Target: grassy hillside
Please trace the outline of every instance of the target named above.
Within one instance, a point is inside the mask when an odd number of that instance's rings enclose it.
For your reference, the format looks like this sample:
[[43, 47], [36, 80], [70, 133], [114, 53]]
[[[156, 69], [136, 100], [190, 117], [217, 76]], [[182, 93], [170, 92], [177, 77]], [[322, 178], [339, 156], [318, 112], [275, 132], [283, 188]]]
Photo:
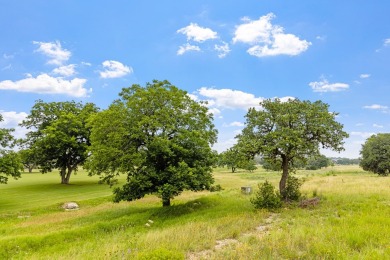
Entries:
[[[307, 209], [287, 207], [276, 213], [254, 210], [249, 201], [249, 196], [240, 194], [240, 186], [253, 186], [267, 179], [276, 185], [280, 174], [259, 170], [254, 173], [240, 172], [232, 174], [225, 169], [215, 169], [216, 184], [220, 184], [225, 190], [218, 192], [186, 192], [173, 200], [173, 206], [163, 208], [159, 198], [150, 196], [138, 201], [115, 204], [110, 201], [112, 192], [108, 186], [97, 184], [98, 177], [88, 177], [83, 171], [71, 178], [71, 186], [60, 185], [58, 173], [44, 175], [37, 173], [23, 175], [22, 179], [0, 186], [0, 259], [154, 259], [227, 259], [300, 259], [326, 258], [335, 259], [390, 259], [390, 178], [380, 177], [363, 172], [356, 165], [324, 169], [319, 171], [300, 171], [296, 176], [306, 179], [302, 189], [308, 198], [316, 195], [321, 197], [320, 205]], [[77, 201], [81, 207], [79, 211], [65, 211], [59, 206], [66, 201]]]

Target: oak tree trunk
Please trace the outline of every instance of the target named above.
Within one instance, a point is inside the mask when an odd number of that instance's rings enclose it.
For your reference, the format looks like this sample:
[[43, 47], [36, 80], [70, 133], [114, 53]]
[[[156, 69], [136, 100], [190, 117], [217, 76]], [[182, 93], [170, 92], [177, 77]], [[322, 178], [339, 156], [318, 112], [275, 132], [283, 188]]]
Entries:
[[285, 199], [285, 195], [286, 185], [289, 173], [288, 170], [288, 164], [289, 162], [287, 156], [283, 155], [282, 158], [282, 171], [283, 169], [281, 180], [280, 179], [279, 187], [280, 193], [283, 199]]

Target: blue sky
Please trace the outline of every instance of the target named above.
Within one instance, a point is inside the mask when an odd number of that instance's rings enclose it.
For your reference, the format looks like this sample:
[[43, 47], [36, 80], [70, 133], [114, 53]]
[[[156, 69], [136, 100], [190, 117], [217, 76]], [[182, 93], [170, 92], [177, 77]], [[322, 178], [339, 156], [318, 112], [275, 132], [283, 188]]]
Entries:
[[72, 100], [95, 103], [104, 110], [117, 96], [121, 89], [135, 83], [143, 85], [155, 79], [162, 80], [166, 79], [198, 100], [208, 100], [210, 111], [214, 112], [215, 124], [219, 131], [219, 139], [214, 148], [220, 152], [234, 145], [234, 136], [242, 130], [247, 109], [256, 105], [265, 98], [281, 98], [294, 97], [303, 100], [321, 100], [330, 105], [330, 110], [339, 113], [337, 120], [343, 124], [350, 137], [345, 144], [346, 151], [339, 154], [323, 150], [324, 155], [357, 158], [362, 144], [371, 134], [390, 131], [390, 0], [347, 0], [343, 1], [321, 0], [282, 1], [277, 0], [219, 1], [190, 0], [186, 1], [128, 1], [24, 0], [0, 1], [0, 112], [5, 118], [0, 127], [16, 127], [15, 135], [20, 137], [26, 132], [16, 125], [26, 116], [37, 98], [48, 102]]

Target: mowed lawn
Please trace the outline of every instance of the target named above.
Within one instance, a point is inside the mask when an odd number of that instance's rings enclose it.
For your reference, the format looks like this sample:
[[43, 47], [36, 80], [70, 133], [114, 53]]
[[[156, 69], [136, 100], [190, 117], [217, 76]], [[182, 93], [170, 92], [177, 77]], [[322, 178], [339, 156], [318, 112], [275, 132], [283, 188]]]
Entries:
[[10, 178], [7, 185], [0, 185], [1, 198], [0, 203], [0, 215], [8, 212], [26, 211], [36, 209], [42, 209], [61, 203], [72, 201], [80, 201], [92, 199], [108, 197], [112, 195], [112, 189], [107, 185], [98, 184], [99, 176], [88, 176], [86, 172], [82, 170], [75, 175], [71, 175], [70, 185], [64, 185], [60, 184], [61, 179], [57, 170], [46, 174], [39, 173], [38, 171], [33, 171], [33, 173], [23, 173], [22, 178], [17, 180]]
[[[274, 213], [263, 210], [255, 210], [249, 200], [250, 196], [241, 194], [240, 188], [247, 185], [256, 188], [258, 183], [268, 180], [276, 186], [281, 174], [258, 169], [253, 173], [242, 171], [233, 174], [227, 169], [214, 169], [216, 183], [225, 189], [218, 192], [186, 192], [174, 199], [172, 207], [162, 207], [160, 199], [151, 195], [134, 202], [111, 203], [112, 191], [109, 186], [97, 184], [98, 176], [90, 177], [82, 171], [71, 177], [71, 185], [61, 185], [58, 173], [43, 174], [26, 172], [20, 180], [10, 180], [8, 185], [0, 185], [0, 259], [224, 259], [390, 259], [390, 177], [380, 177], [363, 171], [357, 166], [338, 166], [316, 171], [298, 171], [296, 176], [304, 180], [302, 191], [307, 198], [317, 196], [321, 198], [320, 204], [314, 207], [302, 209], [293, 205], [287, 205], [279, 211]], [[59, 206], [66, 201], [76, 201], [81, 207], [76, 211], [65, 211]]]

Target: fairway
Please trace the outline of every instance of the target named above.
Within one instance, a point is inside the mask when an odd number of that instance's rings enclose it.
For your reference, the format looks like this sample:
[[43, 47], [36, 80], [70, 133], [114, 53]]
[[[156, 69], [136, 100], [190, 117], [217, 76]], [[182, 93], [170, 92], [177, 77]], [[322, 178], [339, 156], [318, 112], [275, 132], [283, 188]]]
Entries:
[[[253, 173], [242, 171], [233, 174], [227, 169], [217, 168], [214, 172], [215, 181], [225, 189], [219, 192], [185, 192], [173, 200], [173, 206], [162, 208], [160, 199], [151, 195], [134, 202], [111, 203], [112, 191], [107, 185], [97, 185], [98, 177], [90, 177], [83, 171], [71, 178], [71, 185], [60, 185], [58, 173], [43, 174], [26, 172], [20, 180], [10, 180], [9, 184], [0, 186], [2, 197], [0, 204], [0, 259], [35, 259], [386, 259], [390, 258], [390, 178], [376, 176], [363, 171], [356, 166], [337, 166], [315, 171], [298, 171], [296, 176], [305, 180], [302, 190], [306, 197], [319, 196], [322, 202], [316, 207], [305, 209], [290, 205], [274, 213], [263, 210], [255, 210], [249, 201], [250, 196], [241, 194], [240, 186], [255, 186], [267, 179], [276, 186], [281, 174], [258, 169]], [[65, 212], [60, 206], [65, 201], [77, 201], [81, 210]]]
[[64, 185], [60, 184], [60, 177], [58, 171], [54, 171], [50, 173], [44, 174], [35, 171], [32, 173], [23, 173], [21, 179], [17, 180], [10, 178], [8, 184], [0, 186], [2, 197], [0, 205], [0, 215], [9, 212], [26, 211], [36, 209], [41, 209], [62, 203], [72, 201], [80, 201], [92, 199], [111, 197], [112, 191], [108, 185], [98, 184], [99, 178], [98, 176], [88, 176], [86, 172], [82, 170], [75, 175], [72, 175], [71, 180], [69, 185]]

